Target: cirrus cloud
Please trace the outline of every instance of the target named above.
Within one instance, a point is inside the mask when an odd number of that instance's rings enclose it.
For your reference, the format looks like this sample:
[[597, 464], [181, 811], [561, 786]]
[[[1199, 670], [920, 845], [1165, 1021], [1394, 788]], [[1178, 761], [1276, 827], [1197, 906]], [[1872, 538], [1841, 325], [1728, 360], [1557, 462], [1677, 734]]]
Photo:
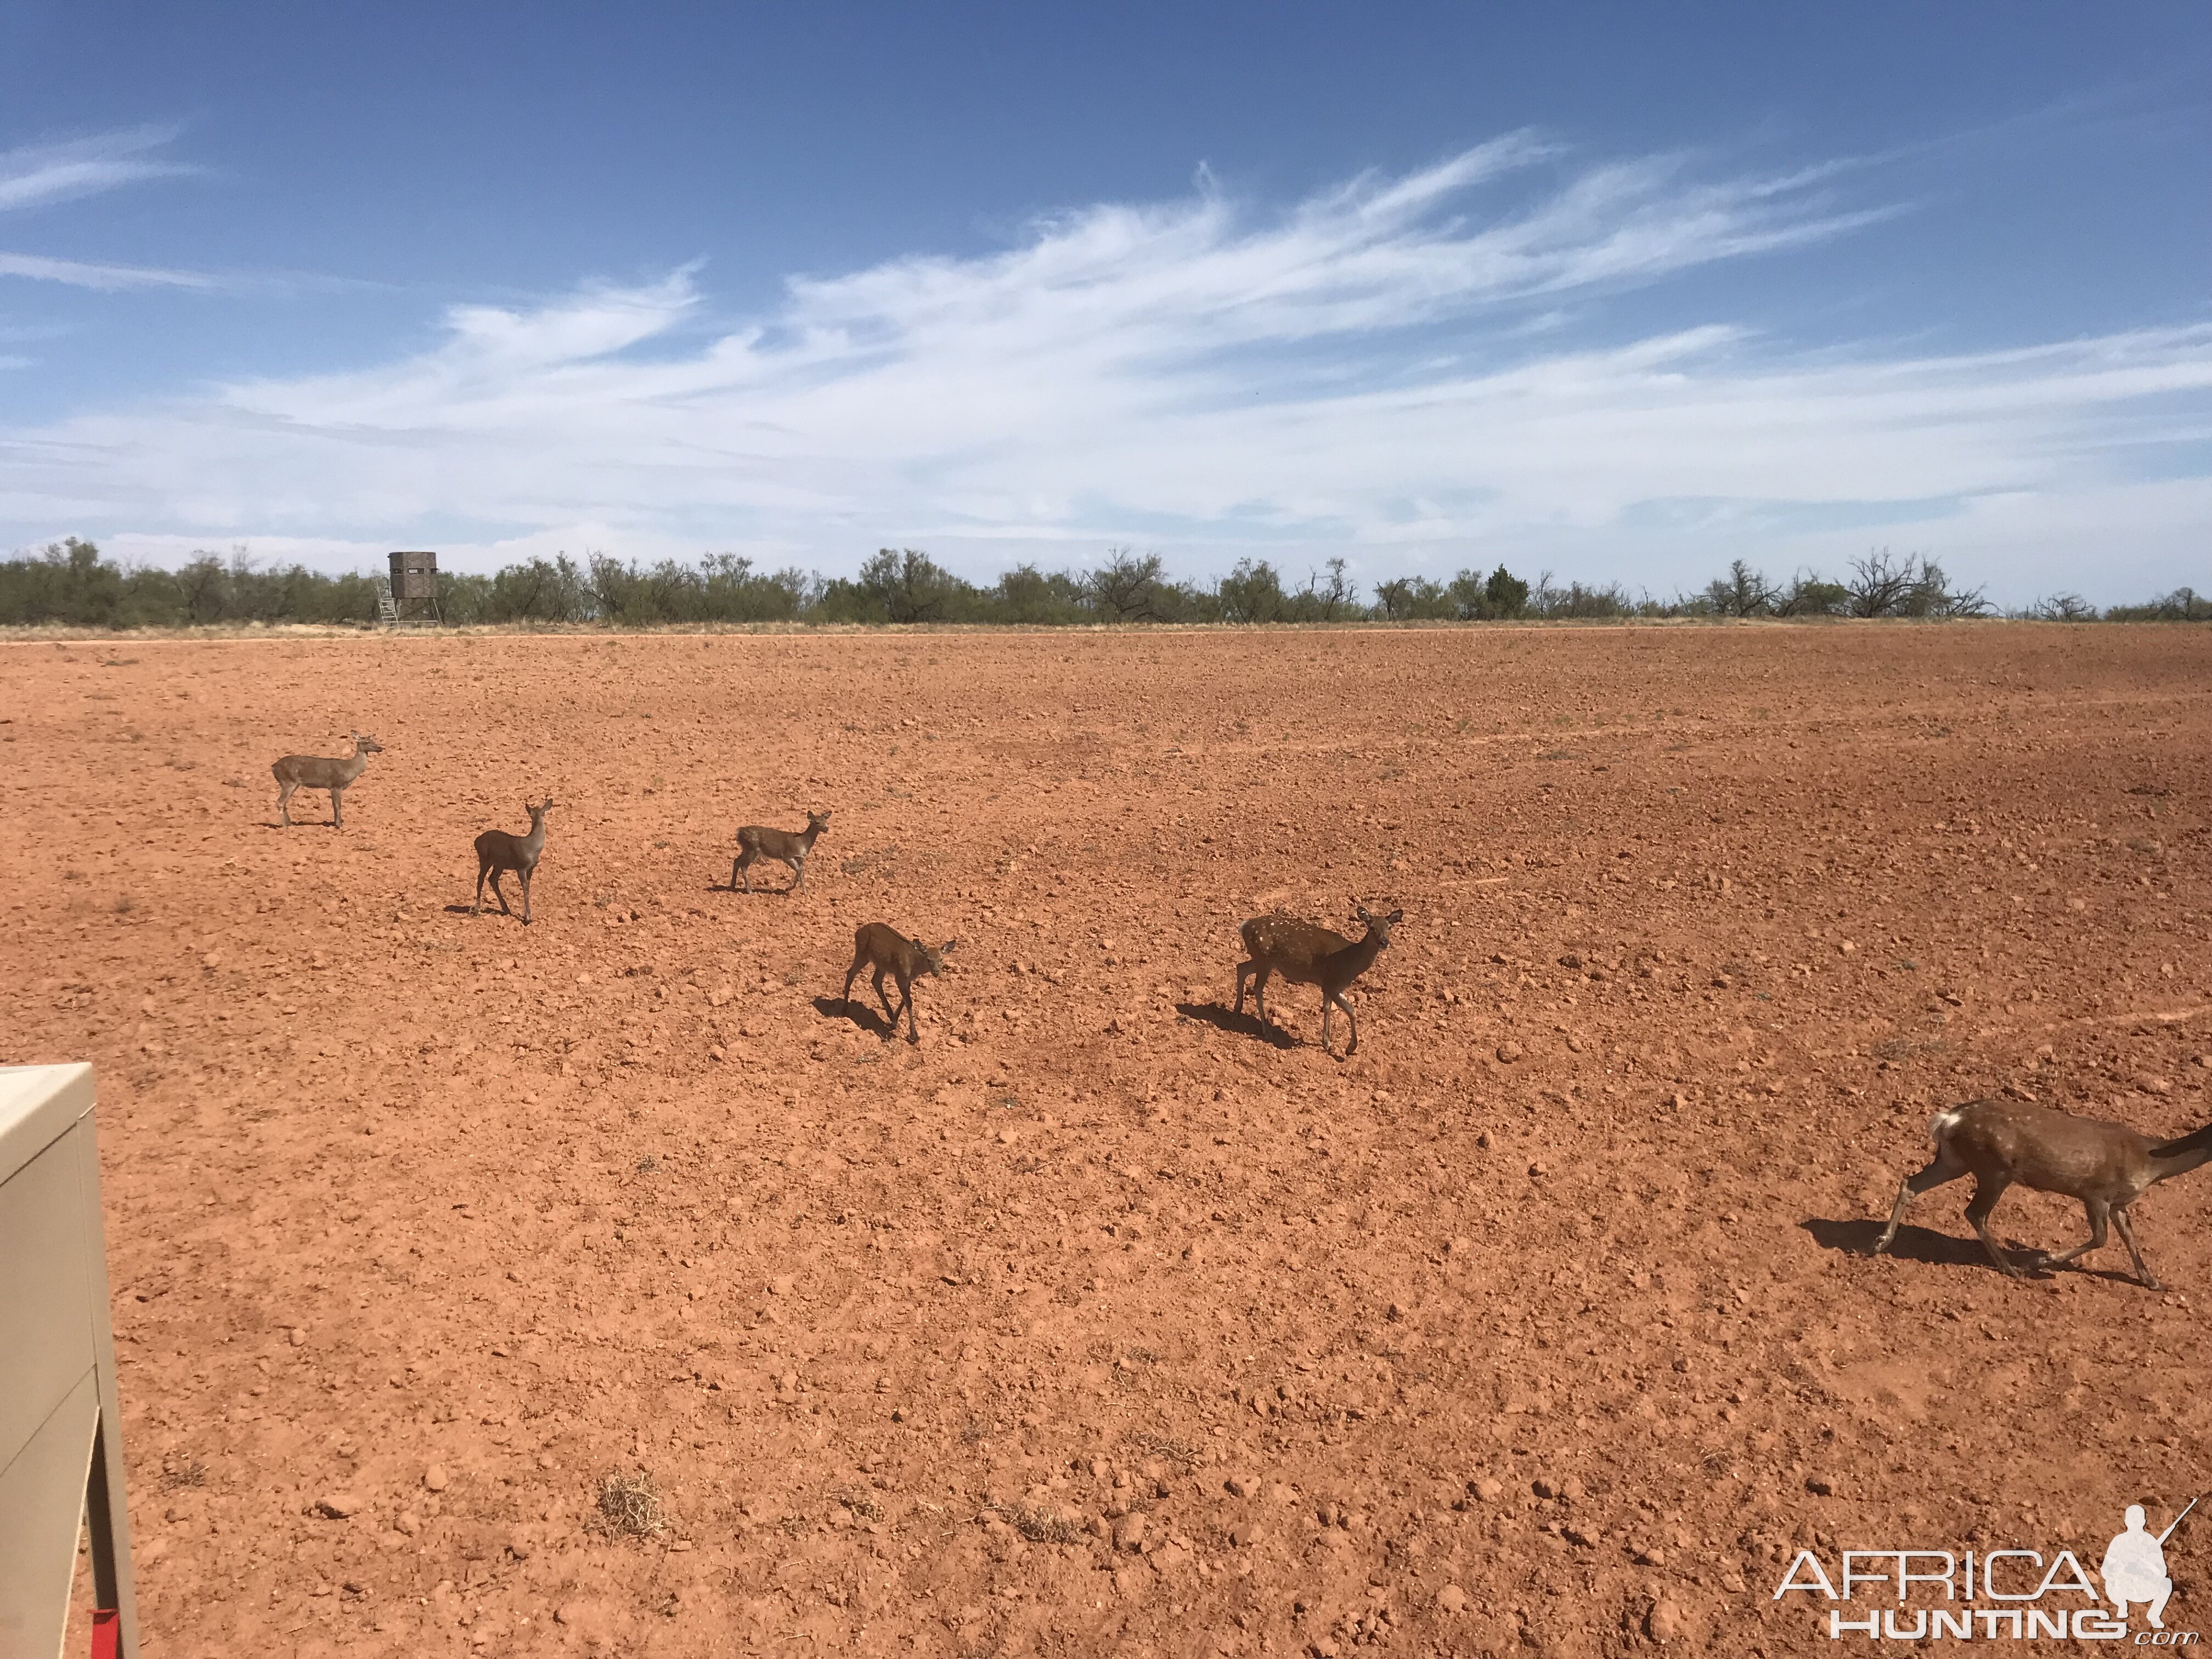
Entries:
[[1833, 167], [1775, 178], [1702, 179], [1680, 158], [1646, 158], [1573, 169], [1535, 137], [1515, 134], [1407, 175], [1364, 174], [1276, 215], [1256, 213], [1206, 185], [1179, 201], [1098, 204], [1036, 222], [1014, 245], [980, 258], [904, 257], [843, 275], [795, 278], [763, 315], [719, 325], [695, 267], [643, 283], [592, 285], [533, 307], [457, 306], [432, 348], [363, 371], [235, 381], [193, 396], [0, 434], [0, 520], [31, 533], [82, 528], [147, 550], [198, 538], [345, 563], [395, 544], [440, 544], [463, 562], [590, 544], [647, 555], [721, 547], [844, 568], [879, 542], [919, 544], [979, 573], [1021, 557], [1074, 557], [1108, 539], [1139, 541], [1199, 571], [1256, 550], [1288, 561], [1343, 551], [1371, 574], [1506, 556], [1595, 578], [1695, 584], [1738, 551], [1771, 566], [1836, 562], [1875, 539], [1932, 547], [1959, 571], [2009, 592], [2089, 585], [2051, 526], [2100, 526], [2130, 538], [2127, 590], [2159, 585], [2199, 555], [2212, 329], [2180, 326], [1975, 354], [1790, 349], [1728, 320], [1621, 337], [1607, 307], [1630, 289], [1847, 235], [1891, 210], [1838, 202]]
[[[22, 146], [0, 152], [0, 214], [23, 211], [104, 192], [146, 179], [187, 175], [198, 169], [155, 154], [176, 137], [174, 128], [146, 125], [46, 144]], [[192, 272], [0, 251], [0, 275], [59, 283], [104, 292], [158, 288], [215, 289], [218, 279]]]
[[182, 175], [196, 169], [155, 154], [177, 137], [173, 127], [143, 125], [44, 144], [23, 146], [0, 152], [0, 211], [21, 210], [101, 192], [148, 179]]

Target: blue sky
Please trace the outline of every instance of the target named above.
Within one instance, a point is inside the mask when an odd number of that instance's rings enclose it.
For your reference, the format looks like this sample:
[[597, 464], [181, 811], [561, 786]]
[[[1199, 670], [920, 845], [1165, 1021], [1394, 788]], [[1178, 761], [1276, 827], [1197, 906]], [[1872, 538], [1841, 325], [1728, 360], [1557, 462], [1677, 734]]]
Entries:
[[2109, 601], [2212, 576], [2212, 12], [2197, 4], [893, 7], [139, 7], [18, 0], [0, 12], [0, 547], [86, 533], [127, 556], [165, 561], [202, 546], [346, 568], [416, 544], [480, 568], [535, 552], [737, 553], [839, 572], [880, 544], [921, 546], [979, 579], [1023, 558], [1071, 566], [1128, 543], [1197, 574], [1260, 553], [1293, 572], [1340, 553], [1367, 579], [1496, 562], [1673, 592], [1744, 556], [1780, 575], [1880, 546], [1926, 552], [2008, 603], [2066, 588]]

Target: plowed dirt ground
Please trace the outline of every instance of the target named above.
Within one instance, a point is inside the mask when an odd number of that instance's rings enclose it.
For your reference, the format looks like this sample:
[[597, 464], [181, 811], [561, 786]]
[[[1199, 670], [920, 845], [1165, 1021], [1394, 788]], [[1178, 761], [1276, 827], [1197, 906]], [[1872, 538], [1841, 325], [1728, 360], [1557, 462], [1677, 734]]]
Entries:
[[[143, 1623], [153, 1654], [1223, 1653], [1802, 1652], [1828, 1639], [1807, 1598], [1769, 1599], [1798, 1547], [2103, 1545], [2132, 1501], [2164, 1517], [2207, 1480], [2212, 1173], [2158, 1188], [2137, 1211], [2163, 1296], [2128, 1283], [2119, 1243], [2055, 1276], [2001, 1278], [1962, 1222], [1963, 1184], [1923, 1198], [1893, 1260], [1864, 1254], [1937, 1106], [2002, 1089], [2169, 1133], [2206, 1120], [2211, 635], [2202, 629], [1963, 625], [1265, 633], [22, 640], [0, 647], [8, 1059], [94, 1062]], [[1392, 945], [1358, 988], [1358, 1053], [1324, 1055], [1314, 991], [1277, 987], [1283, 1039], [1230, 1013], [1240, 921], [1275, 905], [1346, 928], [1354, 899], [1405, 908]], [[919, 1046], [836, 999], [857, 923], [959, 940], [951, 972], [918, 984]], [[475, 835], [555, 796], [532, 926], [469, 914]], [[803, 894], [726, 890], [738, 824], [799, 825], [808, 806], [834, 811]], [[272, 759], [339, 750], [354, 727], [383, 741], [333, 830], [321, 795], [276, 828]], [[2078, 1206], [2015, 1191], [1996, 1224], [2022, 1249], [2076, 1241]], [[2183, 1532], [2170, 1626], [2212, 1626], [2212, 1534]], [[599, 1503], [610, 1475], [649, 1482], [662, 1529], [622, 1536]]]

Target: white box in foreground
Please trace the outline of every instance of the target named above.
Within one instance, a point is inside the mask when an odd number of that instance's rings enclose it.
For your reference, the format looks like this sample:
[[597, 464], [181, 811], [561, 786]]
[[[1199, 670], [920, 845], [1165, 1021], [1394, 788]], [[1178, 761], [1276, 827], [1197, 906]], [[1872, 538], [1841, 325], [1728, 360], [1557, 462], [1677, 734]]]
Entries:
[[118, 1406], [94, 1127], [92, 1068], [77, 1064], [0, 1068], [0, 1655], [58, 1654], [65, 1635], [78, 1541], [88, 1513], [95, 1592], [99, 1606], [118, 1610], [118, 1652], [131, 1656], [137, 1651]]

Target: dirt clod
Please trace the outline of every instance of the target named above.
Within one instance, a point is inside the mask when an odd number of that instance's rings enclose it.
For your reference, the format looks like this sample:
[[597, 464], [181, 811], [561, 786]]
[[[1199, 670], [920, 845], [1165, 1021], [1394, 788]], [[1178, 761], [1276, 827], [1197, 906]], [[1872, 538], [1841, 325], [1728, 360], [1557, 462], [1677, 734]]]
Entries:
[[1647, 1614], [1644, 1623], [1645, 1634], [1655, 1643], [1665, 1644], [1682, 1639], [1687, 1632], [1687, 1620], [1680, 1605], [1670, 1600], [1661, 1600], [1654, 1604]]

